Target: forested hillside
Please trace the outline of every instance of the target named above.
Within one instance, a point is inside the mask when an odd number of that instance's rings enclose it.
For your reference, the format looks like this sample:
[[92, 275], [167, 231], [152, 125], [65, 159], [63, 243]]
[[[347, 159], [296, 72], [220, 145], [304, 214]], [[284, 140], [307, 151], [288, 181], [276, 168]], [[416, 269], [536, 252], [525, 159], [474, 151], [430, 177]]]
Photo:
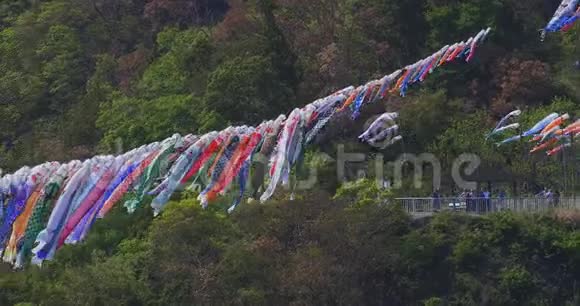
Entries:
[[[580, 57], [578, 30], [551, 36], [541, 44], [536, 29], [542, 28], [558, 4], [552, 1], [534, 0], [525, 4], [514, 0], [474, 1], [442, 1], [420, 0], [405, 1], [281, 0], [240, 1], [166, 0], [134, 1], [83, 0], [29, 1], [1, 0], [0, 5], [0, 99], [2, 115], [0, 165], [6, 172], [48, 160], [63, 161], [123, 150], [164, 138], [174, 133], [200, 133], [234, 124], [255, 124], [351, 84], [355, 85], [390, 72], [436, 51], [444, 44], [466, 38], [489, 25], [494, 31], [474, 62], [467, 65], [450, 65], [402, 103], [396, 97], [384, 102], [391, 108], [402, 108], [404, 133], [411, 150], [424, 151], [433, 146], [449, 152], [463, 150], [460, 143], [444, 143], [445, 136], [454, 137], [463, 120], [483, 120], [486, 125], [516, 107], [537, 107], [549, 104], [557, 97], [560, 102], [576, 103], [580, 96], [576, 85], [580, 77], [573, 63]], [[483, 109], [483, 117], [473, 114]], [[483, 146], [466, 149], [484, 150]]]
[[60, 249], [55, 261], [48, 262], [41, 268], [31, 266], [20, 272], [9, 272], [8, 266], [0, 275], [0, 304], [29, 303], [36, 305], [439, 305], [579, 305], [578, 289], [580, 276], [580, 243], [578, 214], [562, 214], [523, 217], [505, 213], [479, 218], [443, 213], [430, 220], [415, 221], [394, 206], [377, 206], [375, 202], [389, 196], [377, 190], [373, 182], [362, 181], [342, 187], [333, 199], [323, 192], [308, 193], [296, 201], [275, 201], [267, 205], [245, 205], [232, 216], [226, 216], [224, 210], [214, 207], [204, 211], [191, 198], [172, 203], [162, 216], [153, 221], [149, 210], [145, 209], [130, 217], [120, 210], [99, 222], [83, 245]]
[[[404, 152], [431, 152], [441, 160], [446, 176], [455, 157], [464, 152], [479, 154], [485, 168], [509, 174], [500, 178], [512, 193], [531, 192], [543, 186], [574, 192], [566, 172], [578, 172], [574, 167], [563, 169], [561, 159], [527, 154], [531, 145], [522, 142], [500, 149], [484, 138], [499, 118], [518, 107], [525, 111], [520, 121], [528, 127], [551, 111], [580, 115], [580, 28], [550, 35], [541, 43], [537, 29], [544, 27], [559, 3], [545, 0], [153, 0], [0, 0], [0, 167], [5, 172], [51, 160], [63, 161], [125, 151], [179, 133], [203, 133], [236, 124], [258, 124], [344, 87], [377, 78], [439, 50], [443, 45], [469, 37], [487, 26], [494, 30], [471, 63], [447, 64], [419, 88], [412, 88], [406, 97], [391, 96], [365, 112], [364, 117], [386, 110], [399, 112], [404, 144], [383, 152], [387, 161]], [[478, 219], [444, 214], [417, 223], [394, 207], [381, 207], [374, 204], [394, 195], [427, 195], [433, 191], [427, 183], [423, 189], [404, 188], [385, 193], [366, 180], [340, 188], [332, 162], [313, 154], [322, 151], [332, 156], [338, 143], [363, 153], [371, 150], [355, 140], [365, 122], [336, 121], [306, 153], [306, 164], [323, 178], [311, 191], [298, 193], [294, 202], [282, 191], [268, 205], [244, 204], [232, 215], [226, 214], [223, 202], [202, 211], [191, 192], [180, 193], [161, 216], [154, 219], [148, 205], [129, 216], [118, 206], [107, 219], [99, 220], [83, 245], [64, 247], [53, 262], [15, 272], [0, 266], [0, 306], [28, 302], [41, 305], [337, 305], [515, 305], [579, 305], [580, 241], [576, 217], [559, 215], [518, 217], [507, 213]]]

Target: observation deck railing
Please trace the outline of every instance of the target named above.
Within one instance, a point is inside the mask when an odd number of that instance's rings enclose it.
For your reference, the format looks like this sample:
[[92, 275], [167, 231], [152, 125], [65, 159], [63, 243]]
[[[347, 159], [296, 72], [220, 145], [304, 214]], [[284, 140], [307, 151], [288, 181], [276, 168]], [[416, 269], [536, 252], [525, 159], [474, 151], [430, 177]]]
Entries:
[[554, 198], [530, 197], [494, 198], [467, 198], [463, 197], [421, 198], [396, 198], [395, 202], [403, 207], [409, 214], [416, 215], [427, 215], [441, 211], [451, 211], [462, 212], [470, 214], [481, 215], [508, 210], [520, 213], [539, 213], [554, 209], [580, 210], [580, 196], [564, 196], [566, 197]]

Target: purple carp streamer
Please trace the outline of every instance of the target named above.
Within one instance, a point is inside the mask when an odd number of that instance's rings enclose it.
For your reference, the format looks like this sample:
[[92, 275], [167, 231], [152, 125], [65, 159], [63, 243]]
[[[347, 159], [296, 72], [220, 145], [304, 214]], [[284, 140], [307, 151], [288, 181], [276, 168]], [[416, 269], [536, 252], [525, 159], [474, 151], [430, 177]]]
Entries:
[[[257, 127], [229, 127], [220, 132], [213, 131], [204, 135], [174, 135], [167, 139], [137, 148], [118, 156], [96, 156], [83, 162], [77, 160], [66, 163], [50, 162], [32, 168], [26, 166], [13, 173], [0, 177], [0, 249], [3, 260], [20, 268], [28, 261], [38, 265], [55, 257], [55, 252], [65, 244], [76, 244], [84, 239], [97, 218], [105, 217], [112, 207], [121, 202], [129, 214], [142, 206], [149, 196], [154, 196], [151, 206], [157, 216], [178, 188], [189, 182], [205, 181], [199, 197], [200, 204], [206, 207], [219, 196], [233, 190], [236, 194], [228, 212], [232, 212], [242, 201], [254, 168], [253, 163], [263, 159], [268, 179], [248, 193], [258, 196], [260, 187], [265, 187], [259, 199], [264, 202], [271, 198], [279, 184], [289, 187], [292, 169], [301, 164], [306, 146], [312, 143], [331, 120], [344, 117], [336, 114], [350, 110], [352, 119], [358, 118], [363, 107], [397, 92], [403, 97], [411, 86], [421, 82], [438, 67], [459, 59], [469, 62], [490, 31], [489, 27], [466, 41], [446, 46], [429, 56], [383, 77], [357, 87], [350, 86], [293, 111], [287, 116], [281, 115], [274, 120], [264, 121]], [[393, 121], [398, 114], [382, 114], [359, 139], [373, 145], [381, 143], [386, 147], [402, 139], [398, 134], [399, 128]]]

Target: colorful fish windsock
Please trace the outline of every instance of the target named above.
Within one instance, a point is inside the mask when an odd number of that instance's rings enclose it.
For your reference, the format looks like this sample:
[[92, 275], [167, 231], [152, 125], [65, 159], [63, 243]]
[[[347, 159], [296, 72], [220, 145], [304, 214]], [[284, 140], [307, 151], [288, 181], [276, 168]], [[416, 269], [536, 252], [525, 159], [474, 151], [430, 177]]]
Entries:
[[579, 133], [580, 135], [580, 126], [575, 126], [577, 127], [568, 128], [564, 129], [562, 134], [566, 136], [578, 136]]
[[518, 141], [523, 138], [522, 137], [521, 135], [517, 135], [512, 137], [511, 137], [500, 142], [495, 144], [498, 146], [498, 147], [512, 142]]
[[491, 28], [487, 28], [486, 30], [483, 30], [478, 33], [469, 46], [469, 52], [466, 58], [466, 61], [469, 62], [474, 58], [475, 52], [477, 48], [483, 41], [488, 34], [490, 32]]
[[546, 153], [548, 156], [552, 156], [557, 154], [566, 148], [571, 146], [571, 143], [564, 143], [566, 144], [562, 144], [550, 150]]
[[[14, 173], [0, 177], [0, 250], [5, 261], [20, 267], [29, 258], [36, 264], [52, 259], [59, 248], [65, 244], [75, 244], [83, 240], [98, 218], [105, 217], [112, 208], [123, 199], [128, 212], [132, 212], [140, 206], [147, 195], [154, 196], [152, 206], [156, 216], [161, 211], [177, 189], [192, 179], [194, 184], [201, 178], [207, 178], [199, 197], [201, 205], [205, 207], [213, 200], [231, 190], [236, 182], [239, 186], [239, 192], [228, 209], [230, 213], [240, 204], [252, 174], [253, 196], [264, 190], [259, 199], [263, 202], [271, 198], [278, 185], [289, 186], [292, 170], [300, 167], [306, 148], [332, 119], [347, 118], [341, 112], [351, 110], [350, 118], [357, 119], [366, 105], [387, 97], [388, 93], [398, 93], [404, 97], [410, 87], [423, 81], [441, 65], [459, 59], [470, 61], [476, 49], [489, 33], [489, 29], [480, 31], [474, 38], [451, 46], [447, 45], [430, 55], [392, 73], [358, 86], [349, 86], [303, 107], [294, 109], [288, 116], [281, 115], [277, 119], [263, 122], [257, 127], [237, 126], [199, 136], [190, 134], [183, 137], [176, 134], [162, 141], [143, 146], [117, 156], [98, 156], [82, 161], [74, 161], [64, 164], [53, 162], [33, 167], [23, 167]], [[375, 146], [384, 148], [401, 140], [398, 127], [394, 122], [398, 115], [394, 113], [384, 113], [359, 138]], [[269, 180], [253, 178], [261, 173], [253, 168], [253, 162], [259, 160], [270, 162], [262, 174], [267, 174]], [[558, 132], [575, 134], [572, 128]]]
[[555, 119], [546, 126], [540, 133], [542, 135], [546, 134], [547, 133], [555, 127], [561, 125], [571, 117], [567, 113]]
[[[501, 130], [501, 129], [505, 127], [505, 124], [514, 118], [520, 116], [522, 112], [520, 111], [522, 110], [514, 110], [508, 114], [503, 117], [498, 123], [492, 132], [491, 132], [486, 136], [486, 140], [493, 135], [498, 134], [506, 130], [505, 129]], [[519, 128], [519, 126], [511, 125], [511, 127], [506, 129], [508, 129], [515, 129]]]
[[24, 264], [24, 260], [28, 257], [37, 236], [46, 225], [47, 222], [54, 203], [60, 191], [67, 176], [69, 176], [69, 169], [75, 166], [71, 163], [67, 164], [61, 165], [54, 175], [51, 176], [46, 185], [45, 185], [33, 210], [26, 228], [16, 260], [16, 267], [20, 267]]
[[48, 176], [52, 174], [58, 167], [58, 163], [48, 163], [41, 166], [37, 174], [34, 182], [35, 186], [32, 192], [29, 196], [24, 207], [24, 209], [14, 222], [12, 226], [12, 231], [7, 246], [4, 251], [4, 261], [13, 264], [16, 259], [18, 243], [19, 243], [25, 233], [26, 228], [33, 210], [37, 203], [40, 197]]
[[521, 110], [514, 110], [502, 118], [496, 127], [496, 129], [498, 129], [504, 126], [511, 118], [520, 116], [522, 112]]
[[512, 123], [514, 124], [507, 125], [496, 130], [493, 134], [499, 134], [504, 132], [508, 130], [515, 130], [519, 128], [520, 126], [520, 124], [518, 123]]
[[84, 238], [96, 220], [99, 213], [105, 204], [113, 194], [114, 192], [126, 179], [138, 166], [140, 162], [147, 152], [153, 148], [147, 146], [135, 150], [124, 156], [124, 162], [111, 182], [103, 194], [87, 213], [75, 230], [76, 239], [81, 240]]
[[45, 229], [40, 232], [37, 238], [38, 245], [32, 251], [34, 254], [33, 263], [41, 264], [43, 260], [52, 259], [56, 250], [56, 240], [61, 232], [73, 201], [76, 194], [82, 192], [81, 188], [88, 179], [94, 160], [87, 160], [75, 174], [68, 183], [53, 209]]
[[526, 137], [534, 135], [539, 133], [547, 126], [553, 121], [558, 118], [558, 114], [556, 113], [552, 113], [540, 121], [529, 130], [523, 133], [523, 137]]
[[[115, 173], [119, 169], [120, 159], [118, 158], [108, 160], [103, 163], [98, 175], [95, 178], [95, 182], [87, 195], [82, 200], [76, 210], [71, 211], [71, 215], [66, 219], [68, 219], [60, 235], [57, 247], [59, 247], [63, 245], [69, 236], [81, 221], [83, 218], [102, 196], [114, 177]], [[76, 243], [74, 239], [69, 239], [69, 243]]]
[[296, 130], [301, 119], [301, 112], [299, 109], [295, 109], [289, 116], [287, 121], [281, 133], [280, 138], [276, 147], [276, 151], [272, 157], [270, 174], [271, 178], [270, 183], [265, 191], [260, 198], [261, 202], [267, 201], [273, 194], [278, 184], [282, 178], [283, 173], [283, 169], [288, 162], [287, 155], [287, 151], [289, 147]]
[[380, 134], [384, 130], [396, 124], [394, 120], [398, 118], [398, 113], [388, 113], [381, 114], [375, 121], [373, 121], [367, 130], [362, 134], [358, 138], [362, 141], [366, 142]]
[[391, 146], [400, 141], [404, 139], [403, 138], [401, 135], [398, 135], [394, 137], [389, 141], [382, 146], [381, 149], [385, 149], [387, 147]]
[[551, 139], [556, 136], [556, 135], [561, 134], [562, 130], [560, 127], [561, 126], [555, 126], [544, 134], [543, 135], [539, 142], [542, 143], [549, 139]]
[[238, 197], [234, 200], [233, 204], [229, 207], [228, 212], [230, 214], [234, 211], [241, 201], [245, 191], [249, 175], [250, 167], [250, 159], [247, 159], [244, 163], [240, 172], [238, 175], [239, 185], [240, 185], [240, 189]]
[[127, 200], [124, 204], [130, 214], [135, 211], [143, 200], [146, 193], [153, 185], [156, 179], [163, 176], [166, 172], [169, 165], [168, 160], [170, 157], [184, 142], [180, 135], [176, 134], [162, 143], [160, 150], [141, 176], [134, 195], [131, 199]]
[[580, 7], [578, 7], [579, 0], [563, 0], [559, 6], [551, 19], [545, 28], [540, 31], [541, 35], [541, 40], [544, 40], [547, 32], [556, 32], [566, 30], [577, 20], [580, 13]]
[[531, 154], [542, 151], [546, 150], [551, 147], [557, 143], [558, 143], [558, 139], [557, 138], [553, 138], [543, 143], [539, 145], [538, 145], [531, 150], [530, 153]]

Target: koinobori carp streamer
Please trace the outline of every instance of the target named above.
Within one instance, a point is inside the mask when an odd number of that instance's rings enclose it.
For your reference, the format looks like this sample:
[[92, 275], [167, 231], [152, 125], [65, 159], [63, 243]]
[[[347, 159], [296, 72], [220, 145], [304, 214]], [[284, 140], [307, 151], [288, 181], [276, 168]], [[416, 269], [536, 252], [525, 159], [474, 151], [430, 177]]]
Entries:
[[548, 23], [544, 28], [540, 30], [541, 38], [542, 42], [544, 40], [547, 32], [553, 32], [566, 31], [570, 29], [578, 19], [580, 16], [580, 11], [579, 0], [563, 0], [557, 9], [553, 16]]
[[[160, 213], [179, 187], [193, 180], [203, 185], [199, 198], [201, 205], [207, 206], [236, 186], [240, 189], [228, 209], [231, 213], [239, 204], [249, 186], [250, 173], [258, 156], [265, 161], [264, 169], [269, 179], [262, 183], [266, 190], [259, 196], [262, 203], [271, 198], [279, 184], [289, 186], [291, 171], [301, 164], [306, 147], [314, 142], [331, 120], [348, 117], [355, 119], [359, 117], [364, 106], [382, 99], [395, 92], [404, 97], [410, 87], [422, 82], [437, 68], [447, 63], [460, 59], [471, 61], [477, 49], [484, 42], [490, 31], [488, 27], [464, 42], [448, 45], [411, 65], [357, 87], [349, 86], [273, 120], [262, 122], [258, 127], [240, 126], [210, 132], [204, 135], [174, 135], [162, 141], [143, 146], [117, 156], [101, 155], [82, 161], [75, 160], [68, 163], [49, 162], [32, 168], [26, 167], [0, 178], [0, 242], [4, 261], [19, 267], [29, 260], [37, 264], [53, 258], [57, 250], [66, 244], [74, 244], [83, 241], [96, 219], [105, 217], [117, 205], [123, 205], [129, 213], [139, 208], [148, 196], [153, 196], [152, 206], [155, 214]], [[383, 143], [387, 146], [401, 140], [398, 126], [392, 122], [397, 116], [389, 113], [381, 115], [360, 138], [371, 144]], [[250, 186], [256, 190], [250, 191], [256, 197], [261, 186]], [[348, 110], [351, 116], [341, 116]]]
[[[561, 115], [557, 113], [550, 113], [527, 130], [520, 132], [520, 134], [509, 137], [497, 143], [497, 147], [513, 142], [526, 140], [526, 142], [535, 143], [533, 149], [532, 147], [529, 154], [536, 154], [540, 152], [546, 152], [547, 156], [552, 156], [563, 151], [567, 148], [573, 147], [573, 145], [577, 140], [580, 133], [580, 119], [567, 125], [565, 124], [570, 120], [570, 116], [567, 112]], [[518, 123], [514, 123], [509, 125], [504, 125], [510, 120], [519, 116], [522, 111], [516, 110], [505, 116], [491, 133], [486, 138], [486, 139], [494, 135], [498, 135], [509, 130], [518, 130], [522, 126]]]

